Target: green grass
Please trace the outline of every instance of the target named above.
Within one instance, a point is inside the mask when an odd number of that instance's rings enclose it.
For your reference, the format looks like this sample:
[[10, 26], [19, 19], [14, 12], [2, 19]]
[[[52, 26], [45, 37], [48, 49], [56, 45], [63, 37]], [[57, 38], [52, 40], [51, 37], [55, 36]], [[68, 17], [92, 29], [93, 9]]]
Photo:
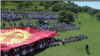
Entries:
[[[44, 9], [44, 6], [37, 6], [37, 9]], [[34, 7], [36, 6], [30, 6], [35, 9]]]
[[[6, 8], [7, 9], [8, 7], [9, 10], [15, 8], [13, 9], [17, 10], [17, 7], [16, 7], [18, 4], [19, 3], [9, 2], [7, 0], [6, 4], [7, 5], [3, 7], [2, 5], [1, 8]], [[37, 9], [44, 9], [46, 7], [42, 6], [39, 5], [41, 1], [33, 1], [32, 0], [33, 6], [31, 6], [34, 10], [35, 8], [33, 7], [37, 6]], [[53, 7], [49, 7], [49, 10], [53, 9], [51, 8]], [[45, 5], [45, 1], [42, 1], [44, 3]], [[25, 10], [28, 10], [26, 7]]]
[[[66, 45], [65, 46], [59, 45], [61, 46], [51, 47], [35, 55], [36, 56], [100, 56], [100, 22], [98, 22], [96, 17], [93, 18], [95, 19], [91, 19], [91, 16], [87, 13], [78, 13], [79, 18], [81, 16], [85, 18], [82, 18], [76, 19], [74, 23], [78, 26], [79, 26], [78, 23], [79, 22], [81, 22], [81, 29], [79, 30], [74, 30], [61, 33], [60, 34], [61, 38], [70, 37], [68, 36], [73, 36], [81, 34], [86, 34], [84, 35], [88, 36], [88, 39], [86, 39], [79, 41], [71, 43], [66, 43]], [[31, 7], [35, 8], [33, 7], [36, 6], [38, 6], [38, 9], [44, 9], [44, 7], [43, 6], [39, 6], [39, 3], [41, 2], [33, 2], [33, 5], [35, 5]], [[89, 50], [91, 55], [89, 55], [86, 53], [85, 46], [87, 42], [89, 45]], [[17, 8], [15, 7], [17, 4], [14, 4], [13, 3], [11, 4], [10, 5], [8, 1], [7, 5], [9, 5], [4, 7], [7, 8], [14, 8], [12, 7]], [[9, 22], [5, 22], [7, 26], [5, 27], [9, 27], [11, 26], [7, 23]], [[31, 22], [35, 22], [35, 20], [31, 20]], [[18, 23], [22, 21], [18, 21], [17, 24], [18, 27]], [[26, 23], [27, 23], [27, 21], [23, 21]], [[12, 4], [14, 5], [13, 7], [12, 5]], [[2, 26], [2, 21], [1, 24]], [[51, 10], [51, 7], [50, 8]], [[52, 21], [53, 23], [53, 20]]]
[[40, 2], [41, 1], [33, 1], [33, 5], [35, 6], [39, 6]]
[[[81, 29], [79, 30], [74, 30], [61, 33], [60, 34], [61, 38], [70, 37], [68, 36], [73, 36], [81, 34], [86, 34], [84, 35], [88, 36], [88, 39], [86, 39], [79, 41], [75, 42], [71, 43], [73, 42], [69, 43], [68, 44], [67, 42], [65, 46], [59, 45], [61, 46], [51, 47], [35, 55], [36, 56], [100, 56], [100, 22], [98, 22], [96, 17], [93, 19], [91, 19], [91, 16], [87, 13], [79, 13], [78, 16], [82, 16], [85, 18], [82, 18], [76, 19], [74, 23], [78, 26], [79, 26], [78, 23], [79, 22], [81, 22]], [[89, 50], [91, 55], [89, 55], [86, 53], [85, 46], [87, 42], [89, 45]], [[31, 22], [34, 22], [34, 20], [31, 20]], [[6, 21], [7, 25], [8, 27], [9, 25]], [[24, 22], [26, 22], [25, 20]]]
[[19, 4], [16, 3], [7, 1], [6, 4], [6, 5], [11, 6], [17, 6]]
[[100, 56], [100, 52], [99, 54], [100, 50], [100, 25], [99, 27], [100, 23], [100, 22], [97, 21], [96, 18], [94, 19], [89, 18], [92, 17], [86, 13], [80, 13], [77, 15], [82, 16], [84, 16], [84, 18], [82, 18], [76, 19], [75, 25], [76, 24], [78, 27], [78, 22], [81, 21], [82, 22], [81, 27], [81, 29], [79, 30], [68, 31], [63, 33], [60, 33], [61, 37], [62, 38], [70, 36], [73, 36], [81, 34], [86, 34], [84, 35], [89, 36], [87, 37], [89, 38], [84, 40], [71, 43], [67, 43], [66, 46], [62, 46], [62, 45], [55, 47], [53, 47], [49, 48], [42, 52], [34, 56], [52, 56], [50, 55], [55, 56], [89, 56], [86, 52], [85, 47], [86, 43], [90, 44], [89, 45], [89, 50], [91, 55], [90, 56]]

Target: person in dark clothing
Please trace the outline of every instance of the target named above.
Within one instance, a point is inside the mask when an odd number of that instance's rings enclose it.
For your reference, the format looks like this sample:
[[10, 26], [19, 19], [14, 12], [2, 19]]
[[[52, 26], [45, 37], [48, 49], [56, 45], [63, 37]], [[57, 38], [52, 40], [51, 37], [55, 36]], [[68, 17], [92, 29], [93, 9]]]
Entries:
[[62, 41], [63, 46], [65, 46], [65, 40], [63, 38]]
[[88, 50], [88, 42], [86, 45], [86, 50]]
[[57, 46], [59, 46], [59, 42], [57, 42]]
[[14, 28], [16, 25], [16, 23], [14, 23]]
[[12, 23], [10, 23], [10, 27], [12, 27]]
[[82, 22], [77, 23], [79, 24], [79, 28], [81, 24], [81, 23]]
[[86, 50], [87, 54], [91, 55], [90, 54], [88, 49], [89, 47], [88, 43], [87, 42], [86, 46]]
[[53, 46], [56, 46], [55, 42], [54, 41]]

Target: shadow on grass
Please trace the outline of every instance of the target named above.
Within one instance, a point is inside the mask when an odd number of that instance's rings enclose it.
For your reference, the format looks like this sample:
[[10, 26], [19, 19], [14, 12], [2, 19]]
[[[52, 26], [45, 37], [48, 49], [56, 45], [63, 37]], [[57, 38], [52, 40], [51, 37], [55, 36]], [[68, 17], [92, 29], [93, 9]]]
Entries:
[[90, 55], [90, 54], [89, 50], [86, 50], [87, 54]]
[[[30, 53], [24, 56], [34, 56], [39, 53], [51, 47], [48, 47], [47, 48], [39, 50], [37, 50], [32, 53]], [[57, 46], [52, 46], [52, 47], [56, 47]], [[60, 45], [56, 45], [58, 46]], [[63, 46], [65, 46], [64, 44]]]
[[46, 48], [44, 49], [34, 51], [36, 52], [30, 53], [24, 56], [34, 56], [39, 53], [45, 50], [46, 49], [48, 48]]

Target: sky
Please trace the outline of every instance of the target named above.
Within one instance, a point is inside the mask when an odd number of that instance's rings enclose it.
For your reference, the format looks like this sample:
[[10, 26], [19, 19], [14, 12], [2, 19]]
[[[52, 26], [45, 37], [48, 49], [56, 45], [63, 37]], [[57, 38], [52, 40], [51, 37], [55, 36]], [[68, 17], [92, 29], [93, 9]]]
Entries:
[[[100, 1], [70, 1], [73, 2], [79, 6], [86, 6], [86, 5], [93, 8], [98, 9], [100, 9]], [[63, 1], [66, 2], [68, 1]]]

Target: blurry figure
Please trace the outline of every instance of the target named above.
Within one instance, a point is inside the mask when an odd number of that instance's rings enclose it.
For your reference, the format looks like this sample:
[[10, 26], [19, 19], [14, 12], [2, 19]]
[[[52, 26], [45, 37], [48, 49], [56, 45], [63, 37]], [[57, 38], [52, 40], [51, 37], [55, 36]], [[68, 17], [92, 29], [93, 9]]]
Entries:
[[65, 47], [65, 41], [66, 40], [62, 39], [62, 43]]
[[3, 24], [3, 28], [5, 28], [6, 24], [4, 22]]
[[25, 47], [25, 46], [20, 47], [22, 48], [22, 56], [25, 56], [27, 53]]
[[12, 27], [12, 23], [10, 23], [10, 27]]
[[2, 51], [2, 55], [4, 56], [8, 56], [8, 52], [6, 51]]
[[30, 53], [33, 53], [33, 49], [34, 50], [32, 46], [33, 46], [33, 44], [29, 44], [30, 49]]
[[14, 23], [14, 28], [16, 25], [16, 23]]
[[57, 42], [57, 46], [59, 46], [59, 42]]
[[88, 49], [89, 47], [88, 43], [87, 42], [86, 46], [86, 50], [87, 54], [91, 55], [90, 54]]
[[58, 35], [58, 40], [56, 41], [60, 41], [60, 35]]
[[15, 54], [15, 56], [20, 56], [19, 49], [20, 48], [14, 48]]
[[45, 49], [46, 48], [45, 39], [43, 39], [43, 49]]
[[2, 30], [2, 25], [1, 28]]

